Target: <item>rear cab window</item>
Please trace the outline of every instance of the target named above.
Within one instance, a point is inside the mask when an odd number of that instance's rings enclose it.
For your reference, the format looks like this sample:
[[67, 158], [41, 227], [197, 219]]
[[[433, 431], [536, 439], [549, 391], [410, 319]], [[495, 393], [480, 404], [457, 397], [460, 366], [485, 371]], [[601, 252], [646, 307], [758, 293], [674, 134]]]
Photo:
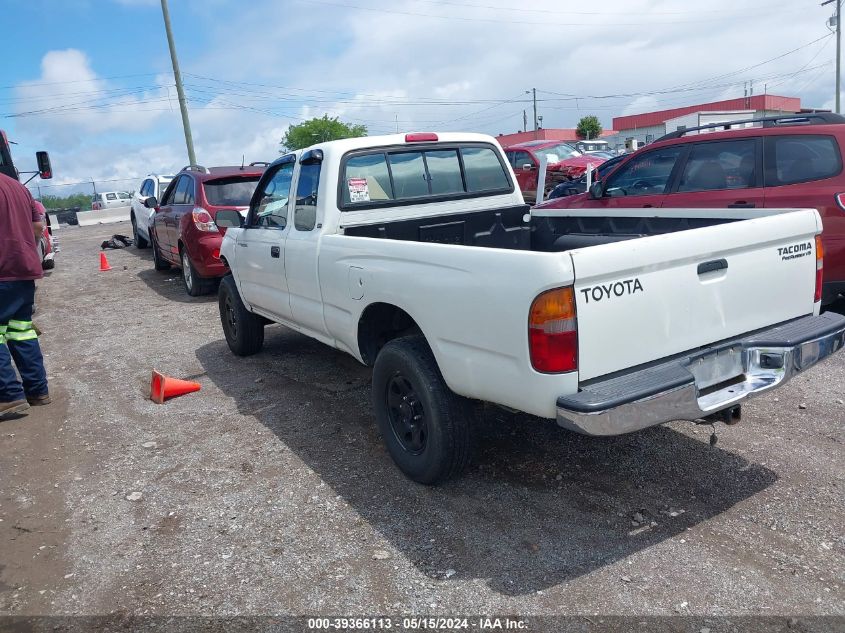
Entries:
[[828, 135], [790, 135], [766, 136], [764, 146], [765, 168], [765, 183], [767, 187], [796, 184], [826, 179], [839, 174], [842, 170], [842, 160], [839, 148], [835, 137]]
[[450, 145], [446, 143], [435, 145], [357, 150], [343, 157], [338, 199], [341, 210], [431, 202], [513, 192], [513, 186], [500, 154], [492, 146], [483, 143]]

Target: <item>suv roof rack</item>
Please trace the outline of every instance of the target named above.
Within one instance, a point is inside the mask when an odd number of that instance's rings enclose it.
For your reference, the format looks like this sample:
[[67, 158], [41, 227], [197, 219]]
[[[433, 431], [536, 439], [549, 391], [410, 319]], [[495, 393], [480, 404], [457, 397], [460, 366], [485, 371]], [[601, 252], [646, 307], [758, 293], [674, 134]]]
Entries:
[[818, 113], [804, 113], [763, 117], [708, 124], [670, 132], [658, 138], [655, 142], [682, 137], [690, 132], [702, 130], [721, 128], [728, 131], [732, 126], [750, 123], [762, 123], [763, 128], [798, 125], [845, 124], [845, 117], [838, 114], [826, 112]]
[[249, 163], [249, 166], [261, 166], [266, 167], [270, 165], [270, 162], [262, 161], [256, 161]]
[[194, 171], [209, 174], [209, 170], [205, 167], [200, 165], [191, 164], [184, 167], [179, 171]]

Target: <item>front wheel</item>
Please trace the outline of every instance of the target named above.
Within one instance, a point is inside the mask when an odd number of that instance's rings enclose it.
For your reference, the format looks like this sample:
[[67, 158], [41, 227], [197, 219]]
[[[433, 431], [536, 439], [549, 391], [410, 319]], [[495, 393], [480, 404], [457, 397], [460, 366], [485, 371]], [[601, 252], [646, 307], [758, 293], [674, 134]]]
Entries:
[[468, 401], [452, 392], [445, 383], [428, 344], [422, 336], [409, 336], [390, 341], [380, 351], [374, 365], [372, 385], [372, 397], [378, 425], [390, 455], [403, 473], [416, 482], [430, 485], [458, 477], [468, 465], [472, 449], [471, 412]]
[[252, 355], [260, 351], [263, 345], [264, 337], [264, 326], [265, 322], [263, 318], [250, 312], [246, 307], [241, 299], [232, 275], [227, 275], [221, 280], [218, 295], [218, 301], [221, 323], [228, 346], [233, 353], [240, 356]]

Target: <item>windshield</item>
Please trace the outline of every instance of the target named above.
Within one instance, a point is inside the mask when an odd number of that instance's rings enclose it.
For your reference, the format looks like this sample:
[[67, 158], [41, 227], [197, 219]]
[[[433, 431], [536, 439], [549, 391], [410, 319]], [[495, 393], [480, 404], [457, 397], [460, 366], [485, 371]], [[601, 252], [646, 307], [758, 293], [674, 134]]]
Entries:
[[204, 184], [205, 195], [209, 204], [213, 206], [248, 206], [260, 176], [248, 177], [236, 177], [238, 176], [207, 181]]
[[582, 155], [581, 152], [577, 151], [573, 146], [564, 143], [553, 146], [535, 150], [536, 155], [545, 155], [548, 163], [556, 163], [569, 158], [578, 157]]

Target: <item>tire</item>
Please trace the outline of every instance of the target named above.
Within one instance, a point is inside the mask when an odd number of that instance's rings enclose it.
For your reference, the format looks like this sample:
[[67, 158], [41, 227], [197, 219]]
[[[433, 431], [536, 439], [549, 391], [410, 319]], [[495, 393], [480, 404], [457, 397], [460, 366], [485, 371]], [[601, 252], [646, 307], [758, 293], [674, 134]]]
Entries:
[[133, 230], [134, 245], [139, 249], [144, 249], [148, 248], [149, 244], [148, 240], [140, 235], [138, 231], [137, 222], [134, 212], [131, 217], [131, 221]]
[[55, 259], [49, 259], [51, 260], [46, 260], [42, 261], [42, 268], [45, 270], [53, 270], [55, 267]]
[[156, 240], [151, 232], [150, 236], [151, 238], [151, 245], [153, 252], [154, 268], [158, 271], [165, 271], [170, 269], [171, 265], [165, 260], [161, 256], [159, 251], [159, 247]]
[[422, 336], [408, 336], [390, 341], [380, 350], [374, 365], [372, 384], [373, 404], [379, 429], [389, 453], [398, 467], [407, 477], [421, 484], [432, 485], [460, 476], [469, 464], [472, 448], [472, 422], [469, 402], [451, 391], [445, 383], [429, 346]]
[[221, 323], [228, 346], [233, 353], [239, 356], [247, 356], [255, 354], [261, 350], [264, 340], [264, 328], [265, 320], [261, 317], [250, 312], [243, 303], [241, 299], [232, 275], [227, 275], [221, 280], [218, 295], [218, 301]]
[[190, 259], [187, 249], [183, 247], [180, 248], [180, 257], [182, 264], [182, 280], [186, 291], [189, 296], [200, 296], [209, 293], [216, 281], [215, 279], [210, 279], [200, 276]]

